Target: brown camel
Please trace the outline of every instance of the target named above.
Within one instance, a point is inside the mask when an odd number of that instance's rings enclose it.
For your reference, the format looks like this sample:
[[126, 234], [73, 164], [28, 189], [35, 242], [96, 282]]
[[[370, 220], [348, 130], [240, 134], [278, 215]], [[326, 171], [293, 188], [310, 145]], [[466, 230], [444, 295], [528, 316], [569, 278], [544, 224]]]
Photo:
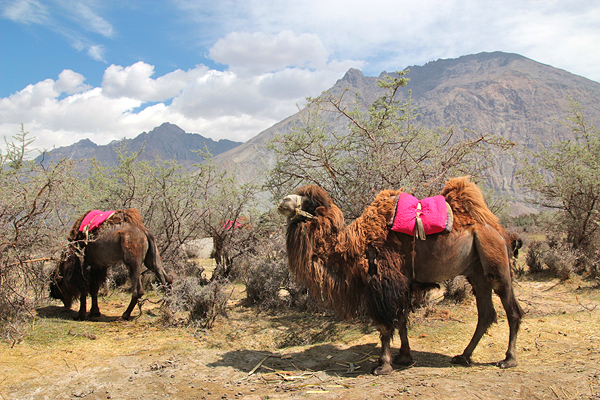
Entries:
[[50, 285], [50, 293], [53, 298], [62, 300], [65, 307], [70, 309], [73, 299], [79, 296], [80, 306], [76, 319], [86, 320], [86, 295], [90, 294], [92, 301], [89, 317], [101, 316], [97, 298], [100, 286], [106, 280], [108, 268], [123, 263], [128, 267], [132, 296], [130, 304], [120, 318], [127, 320], [131, 318], [131, 313], [138, 301], [144, 294], [141, 281], [142, 264], [154, 272], [162, 285], [167, 286], [172, 284], [172, 279], [165, 270], [153, 236], [145, 227], [137, 209], [132, 208], [124, 210], [118, 210], [99, 227], [88, 235], [78, 230], [86, 214], [82, 215], [74, 224], [69, 235], [69, 245], [62, 260], [54, 271]]
[[442, 193], [455, 214], [452, 231], [428, 235], [425, 241], [415, 239], [410, 235], [389, 230], [389, 223], [394, 214], [396, 199], [400, 191], [387, 190], [380, 192], [360, 217], [347, 226], [341, 211], [322, 188], [312, 185], [299, 188], [294, 195], [287, 196], [278, 207], [278, 211], [289, 218], [287, 234], [287, 250], [290, 269], [297, 279], [309, 288], [314, 298], [332, 307], [343, 317], [352, 318], [364, 308], [379, 329], [382, 346], [381, 355], [372, 373], [385, 375], [393, 370], [390, 343], [394, 330], [398, 330], [401, 341], [400, 353], [392, 360], [399, 365], [409, 365], [413, 363], [407, 333], [407, 317], [411, 307], [411, 296], [421, 290], [460, 275], [466, 276], [473, 288], [477, 301], [478, 321], [474, 335], [462, 354], [453, 358], [453, 363], [470, 364], [473, 351], [490, 325], [497, 320], [492, 300], [492, 290], [500, 297], [509, 322], [509, 343], [505, 358], [496, 365], [502, 368], [517, 366], [515, 351], [517, 334], [523, 312], [513, 294], [510, 256], [513, 252], [506, 232], [498, 223], [498, 219], [488, 208], [478, 187], [466, 177], [449, 179]]

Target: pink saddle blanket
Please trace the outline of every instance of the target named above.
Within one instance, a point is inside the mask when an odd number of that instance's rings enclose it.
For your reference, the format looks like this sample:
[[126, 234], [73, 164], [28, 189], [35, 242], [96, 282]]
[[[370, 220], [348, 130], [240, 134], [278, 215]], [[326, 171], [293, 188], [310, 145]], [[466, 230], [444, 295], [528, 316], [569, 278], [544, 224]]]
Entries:
[[105, 221], [111, 216], [115, 213], [115, 210], [108, 211], [94, 210], [88, 213], [84, 218], [79, 228], [79, 231], [82, 232], [86, 231], [91, 232], [97, 228]]
[[[440, 195], [420, 200], [409, 194], [405, 193], [401, 193], [397, 200], [395, 216], [391, 222], [391, 230], [408, 234], [415, 236], [418, 226], [417, 219], [421, 220], [425, 235], [439, 233], [445, 231], [451, 231], [453, 219], [451, 210], [445, 200], [444, 196]], [[425, 237], [420, 238], [425, 240]]]

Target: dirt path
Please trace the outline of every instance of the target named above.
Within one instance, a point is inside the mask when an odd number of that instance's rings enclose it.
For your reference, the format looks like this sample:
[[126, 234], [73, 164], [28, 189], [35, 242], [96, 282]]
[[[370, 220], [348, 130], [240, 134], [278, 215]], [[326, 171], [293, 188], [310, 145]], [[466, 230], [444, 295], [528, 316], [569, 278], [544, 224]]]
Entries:
[[[228, 319], [222, 318], [211, 331], [159, 327], [157, 310], [148, 307], [139, 319], [120, 323], [113, 317], [102, 317], [99, 321], [81, 322], [70, 321], [72, 314], [56, 306], [41, 308], [27, 338], [20, 344], [0, 343], [0, 399], [282, 399], [286, 398], [357, 399], [600, 399], [600, 306], [600, 290], [587, 288], [581, 283], [559, 284], [555, 281], [537, 282], [528, 280], [517, 283], [518, 297], [527, 314], [522, 324], [518, 344], [519, 367], [502, 371], [492, 364], [503, 358], [509, 329], [498, 304], [499, 320], [482, 340], [474, 355], [475, 364], [469, 368], [450, 364], [451, 357], [462, 352], [474, 329], [476, 320], [474, 305], [443, 305], [415, 314], [409, 334], [416, 364], [383, 377], [375, 377], [369, 373], [379, 352], [378, 334], [370, 327], [341, 323], [330, 318], [294, 313], [274, 315], [257, 314], [255, 310], [238, 305], [241, 292], [232, 301]], [[101, 310], [108, 316], [119, 316], [129, 297], [124, 293], [100, 304]]]

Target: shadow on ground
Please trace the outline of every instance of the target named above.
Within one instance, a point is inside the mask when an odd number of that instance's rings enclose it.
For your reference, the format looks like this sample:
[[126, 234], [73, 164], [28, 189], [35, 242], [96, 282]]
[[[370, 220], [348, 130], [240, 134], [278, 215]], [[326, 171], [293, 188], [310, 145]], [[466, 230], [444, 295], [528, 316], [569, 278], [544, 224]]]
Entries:
[[[53, 318], [65, 320], [75, 320], [78, 314], [77, 311], [59, 306], [47, 306], [45, 307], [37, 308], [36, 311], [38, 317], [43, 318]], [[111, 322], [119, 320], [120, 316], [110, 316], [102, 314], [102, 315], [95, 317], [86, 319], [89, 321], [94, 322]], [[136, 315], [132, 316], [132, 320], [140, 316]]]
[[[288, 372], [321, 371], [333, 376], [345, 375], [350, 376], [360, 374], [369, 374], [376, 365], [380, 349], [376, 344], [368, 344], [358, 345], [343, 349], [331, 344], [323, 344], [315, 345], [300, 351], [267, 352], [247, 350], [237, 350], [223, 353], [220, 360], [206, 365], [210, 367], [230, 367], [245, 373], [271, 372], [284, 373]], [[421, 367], [446, 368], [452, 365], [450, 356], [437, 353], [413, 351], [414, 363], [410, 367], [394, 365], [395, 371], [416, 366]]]

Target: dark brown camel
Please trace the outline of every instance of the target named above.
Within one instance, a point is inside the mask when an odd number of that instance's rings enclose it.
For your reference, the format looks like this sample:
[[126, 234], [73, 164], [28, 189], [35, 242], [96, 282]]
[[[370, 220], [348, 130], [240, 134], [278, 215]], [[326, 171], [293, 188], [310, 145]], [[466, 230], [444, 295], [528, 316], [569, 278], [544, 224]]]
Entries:
[[449, 179], [442, 193], [454, 212], [454, 225], [451, 232], [428, 235], [426, 241], [416, 240], [410, 235], [391, 231], [388, 224], [394, 213], [396, 199], [401, 191], [383, 190], [354, 222], [346, 226], [342, 213], [323, 189], [312, 185], [299, 188], [294, 195], [286, 197], [278, 207], [279, 212], [288, 217], [287, 244], [289, 266], [293, 274], [310, 289], [314, 298], [332, 307], [342, 316], [351, 318], [364, 308], [379, 329], [382, 345], [381, 355], [373, 372], [378, 375], [392, 372], [391, 339], [396, 328], [402, 342], [399, 353], [393, 360], [399, 365], [409, 365], [413, 362], [407, 334], [407, 317], [411, 307], [411, 296], [418, 290], [460, 275], [466, 276], [473, 288], [477, 301], [478, 321], [474, 335], [462, 354], [453, 358], [453, 363], [470, 364], [472, 353], [483, 335], [497, 317], [492, 300], [492, 290], [500, 297], [507, 316], [510, 330], [508, 347], [505, 358], [497, 364], [500, 368], [516, 367], [516, 338], [523, 312], [513, 293], [510, 257], [513, 253], [507, 233], [498, 223], [498, 219], [487, 207], [479, 188], [466, 177]]
[[86, 295], [90, 294], [92, 301], [89, 317], [101, 316], [97, 299], [99, 288], [106, 279], [108, 268], [123, 263], [128, 267], [131, 284], [132, 299], [121, 318], [127, 320], [131, 318], [131, 313], [138, 301], [144, 294], [141, 281], [142, 264], [153, 271], [162, 285], [167, 286], [172, 283], [172, 278], [165, 271], [154, 237], [145, 227], [137, 209], [130, 208], [116, 212], [86, 238], [85, 233], [79, 231], [79, 227], [87, 212], [75, 222], [69, 236], [70, 243], [65, 255], [53, 273], [49, 291], [53, 298], [62, 300], [65, 307], [70, 309], [73, 299], [79, 296], [80, 306], [76, 319], [86, 320]]

